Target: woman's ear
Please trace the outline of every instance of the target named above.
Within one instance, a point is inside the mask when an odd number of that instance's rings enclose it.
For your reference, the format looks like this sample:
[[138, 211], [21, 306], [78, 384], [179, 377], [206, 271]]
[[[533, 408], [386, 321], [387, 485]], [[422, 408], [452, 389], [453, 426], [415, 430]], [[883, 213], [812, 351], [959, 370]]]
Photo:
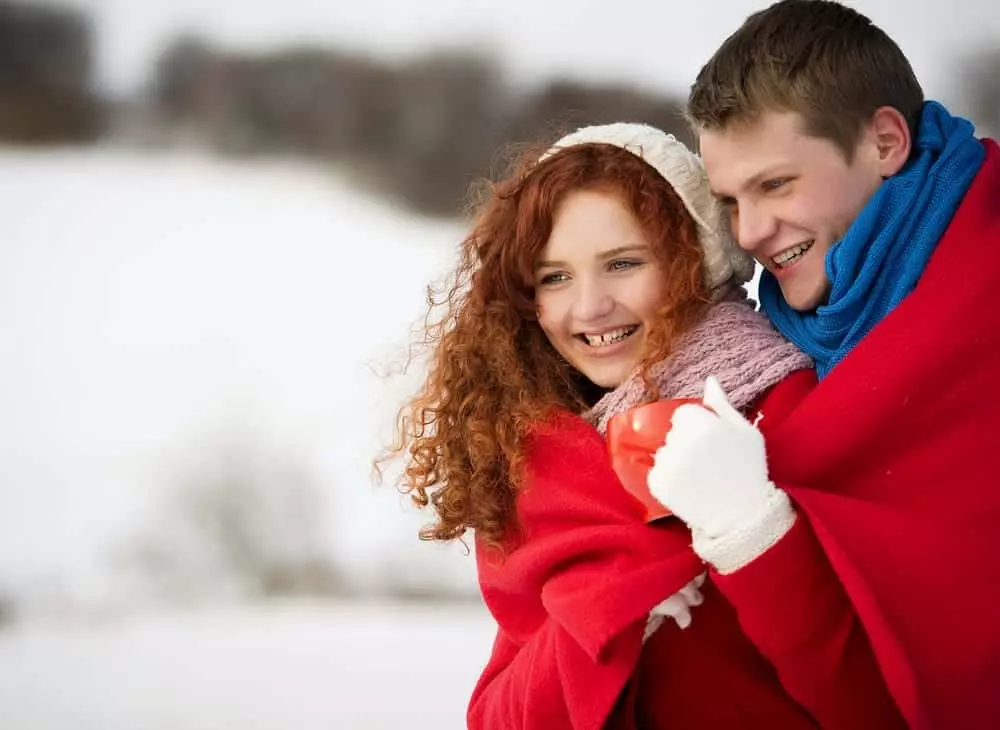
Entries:
[[902, 113], [893, 107], [886, 106], [878, 108], [872, 118], [871, 127], [874, 134], [878, 153], [878, 167], [880, 175], [885, 178], [895, 175], [905, 164], [909, 158], [912, 145], [912, 140], [908, 123]]

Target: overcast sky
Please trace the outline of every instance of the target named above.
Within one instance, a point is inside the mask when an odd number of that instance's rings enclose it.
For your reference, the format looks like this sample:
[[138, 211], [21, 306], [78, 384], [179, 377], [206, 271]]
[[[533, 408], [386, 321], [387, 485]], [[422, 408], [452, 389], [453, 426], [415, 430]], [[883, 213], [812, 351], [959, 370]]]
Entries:
[[[195, 29], [230, 46], [273, 46], [295, 41], [329, 42], [382, 55], [406, 54], [432, 45], [470, 43], [496, 48], [516, 76], [531, 79], [563, 72], [579, 77], [632, 81], [658, 90], [683, 92], [712, 51], [749, 13], [769, 3], [758, 0], [612, 0], [567, 2], [563, 0], [224, 0], [64, 0], [92, 9], [99, 38], [99, 74], [103, 87], [120, 91], [137, 87], [146, 78], [152, 58], [172, 34], [185, 29]], [[1000, 44], [1000, 4], [992, 0], [853, 0], [852, 4], [890, 33], [909, 56], [929, 95], [947, 102], [961, 98], [960, 59], [975, 47]]]

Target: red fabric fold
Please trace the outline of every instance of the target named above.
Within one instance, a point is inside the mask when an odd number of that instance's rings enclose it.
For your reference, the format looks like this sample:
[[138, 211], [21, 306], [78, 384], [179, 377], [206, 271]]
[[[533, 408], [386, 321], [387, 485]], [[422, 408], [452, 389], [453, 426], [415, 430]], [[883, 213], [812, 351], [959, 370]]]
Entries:
[[510, 544], [506, 560], [477, 545], [480, 584], [485, 601], [501, 627], [491, 660], [473, 693], [469, 713], [470, 728], [601, 729], [638, 663], [645, 620], [651, 608], [705, 570], [690, 548], [690, 534], [677, 523], [666, 529], [643, 525], [641, 505], [624, 490], [612, 470], [604, 442], [595, 429], [577, 416], [566, 415], [528, 443], [528, 471], [517, 508], [522, 535]]

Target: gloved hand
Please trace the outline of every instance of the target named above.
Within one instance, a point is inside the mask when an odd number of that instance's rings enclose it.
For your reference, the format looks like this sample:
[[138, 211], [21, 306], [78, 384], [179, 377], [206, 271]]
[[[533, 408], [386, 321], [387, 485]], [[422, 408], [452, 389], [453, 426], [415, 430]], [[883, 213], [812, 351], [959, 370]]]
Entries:
[[655, 606], [650, 612], [643, 638], [644, 642], [659, 628], [665, 618], [672, 618], [681, 629], [686, 629], [691, 623], [691, 607], [700, 605], [704, 599], [699, 589], [704, 583], [706, 579], [706, 573], [702, 573], [685, 586], [679, 591]]
[[694, 551], [721, 573], [731, 573], [755, 560], [789, 531], [796, 517], [787, 495], [769, 480], [763, 435], [731, 405], [717, 380], [711, 376], [706, 380], [703, 402], [707, 409], [695, 404], [682, 405], [676, 410], [664, 445], [657, 450], [647, 481], [651, 493], [692, 529]]

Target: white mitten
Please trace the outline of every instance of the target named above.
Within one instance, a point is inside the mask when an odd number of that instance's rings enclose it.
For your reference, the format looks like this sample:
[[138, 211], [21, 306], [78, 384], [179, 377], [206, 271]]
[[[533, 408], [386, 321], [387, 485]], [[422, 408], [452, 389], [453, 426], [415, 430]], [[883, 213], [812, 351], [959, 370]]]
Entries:
[[769, 481], [763, 435], [732, 406], [715, 377], [706, 380], [703, 402], [712, 411], [695, 404], [681, 405], [674, 413], [665, 444], [657, 450], [647, 481], [651, 494], [688, 525], [692, 532], [694, 550], [721, 573], [731, 573], [755, 560], [785, 535], [794, 523], [796, 516], [786, 494]]
[[699, 589], [704, 584], [707, 575], [703, 572], [679, 591], [655, 606], [650, 612], [643, 638], [644, 642], [659, 628], [665, 618], [672, 618], [681, 629], [685, 629], [691, 624], [691, 607], [700, 605], [704, 599]]

